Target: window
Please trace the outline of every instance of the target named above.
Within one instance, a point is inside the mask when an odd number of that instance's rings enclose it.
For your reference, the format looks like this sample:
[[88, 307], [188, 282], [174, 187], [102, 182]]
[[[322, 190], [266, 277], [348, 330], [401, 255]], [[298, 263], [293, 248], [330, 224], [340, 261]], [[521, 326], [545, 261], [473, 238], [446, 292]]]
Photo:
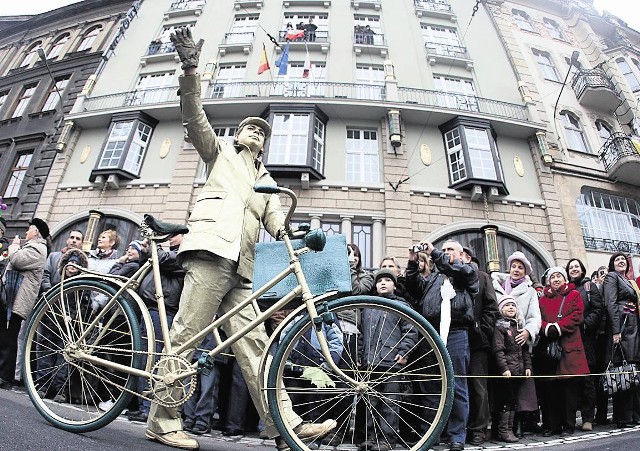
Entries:
[[457, 31], [453, 28], [430, 25], [425, 24], [421, 24], [422, 35], [425, 44], [435, 44], [435, 48], [439, 50], [439, 51], [448, 52], [447, 47], [450, 46], [461, 47], [461, 42], [457, 34]]
[[[237, 131], [237, 127], [233, 126], [226, 127], [222, 127], [213, 127], [213, 130], [217, 137], [225, 141], [231, 145], [233, 145], [235, 140], [235, 135]], [[205, 163], [201, 160], [201, 164], [199, 170], [196, 180], [201, 180], [206, 181], [210, 173], [209, 169], [209, 165]]]
[[139, 77], [135, 90], [127, 100], [127, 105], [134, 105], [160, 103], [168, 100], [171, 92], [176, 87], [172, 87], [172, 83], [174, 76], [174, 72], [166, 72], [155, 74], [143, 75]]
[[103, 28], [100, 26], [95, 26], [88, 31], [84, 36], [77, 49], [77, 51], [82, 51], [87, 50], [91, 48], [96, 38], [100, 33]]
[[437, 91], [441, 91], [437, 95], [438, 105], [447, 108], [475, 111], [479, 111], [478, 103], [475, 95], [475, 91], [472, 80], [468, 79], [457, 78], [442, 76], [434, 76], [434, 86]]
[[38, 58], [37, 54], [37, 50], [40, 46], [41, 45], [41, 41], [39, 41], [35, 43], [27, 50], [27, 52], [19, 65], [20, 68], [29, 66], [32, 63]]
[[363, 268], [373, 268], [372, 257], [372, 226], [369, 224], [362, 224], [352, 223], [352, 244], [357, 245], [361, 252], [361, 262]]
[[33, 84], [29, 85], [25, 85], [23, 89], [20, 96], [17, 101], [15, 108], [11, 117], [14, 118], [22, 116], [30, 100], [36, 89], [37, 84]]
[[235, 16], [232, 27], [225, 40], [225, 44], [236, 44], [249, 43], [253, 42], [256, 29], [258, 25], [258, 20], [259, 16], [255, 15], [251, 15], [249, 16]]
[[631, 89], [635, 92], [640, 90], [640, 84], [628, 63], [624, 58], [620, 58], [616, 60], [616, 61], [620, 70], [626, 79], [628, 84]]
[[610, 137], [613, 133], [611, 126], [602, 120], [596, 120], [595, 123], [599, 138], [601, 143], [603, 146]]
[[558, 73], [552, 61], [550, 54], [546, 52], [535, 49], [533, 49], [532, 52], [537, 63], [540, 71], [545, 79], [554, 81], [559, 82], [560, 78]]
[[516, 23], [521, 30], [532, 32], [537, 32], [528, 14], [521, 10], [513, 9], [512, 12], [513, 17]]
[[[9, 94], [9, 90], [0, 92], [0, 112], [2, 108], [4, 104], [5, 104]], [[0, 118], [2, 117], [0, 114]]]
[[640, 72], [640, 61], [637, 60], [632, 58], [632, 62], [638, 71]]
[[17, 156], [15, 163], [11, 170], [11, 173], [9, 177], [9, 181], [5, 189], [3, 196], [4, 198], [17, 197], [27, 172], [33, 155], [33, 151], [22, 153]]
[[495, 136], [489, 122], [477, 119], [458, 117], [440, 126], [443, 136], [445, 147], [451, 187], [458, 189], [467, 189], [477, 185], [497, 187], [502, 194], [507, 193], [501, 164]]
[[560, 26], [557, 22], [553, 20], [548, 18], [543, 18], [543, 22], [549, 33], [552, 38], [561, 40], [566, 41], [566, 38]]
[[336, 235], [341, 233], [341, 223], [339, 222], [322, 222], [321, 227], [327, 236], [331, 236]]
[[326, 115], [316, 107], [312, 105], [301, 105], [296, 107], [294, 113], [291, 106], [274, 104], [271, 108], [272, 133], [264, 159], [271, 173], [280, 176], [287, 176], [300, 177], [300, 173], [308, 173], [316, 179], [322, 179], [324, 169], [325, 131], [327, 119]]
[[94, 182], [98, 175], [107, 175], [116, 174], [121, 178], [130, 180], [139, 177], [142, 164], [152, 133], [157, 121], [144, 113], [138, 112], [123, 113], [113, 116], [108, 137], [104, 145], [95, 169], [91, 172], [90, 181]]
[[583, 237], [587, 248], [612, 251], [621, 250], [625, 252], [631, 252], [640, 253], [640, 204], [637, 200], [597, 191], [588, 188], [584, 188], [576, 203]]
[[215, 84], [211, 86], [209, 98], [240, 97], [242, 85], [240, 83], [244, 81], [246, 72], [246, 64], [228, 64], [219, 66], [215, 79]]
[[347, 182], [356, 183], [378, 183], [380, 179], [379, 145], [377, 135], [377, 131], [351, 128], [347, 128], [346, 145], [346, 178]]
[[187, 27], [192, 28], [196, 23], [186, 23], [184, 24], [178, 24], [170, 26], [165, 26], [160, 33], [157, 38], [152, 41], [149, 46], [147, 51], [147, 55], [152, 55], [170, 53], [175, 52], [175, 48], [173, 44], [170, 40], [170, 35], [174, 33], [176, 29]]
[[356, 82], [358, 85], [356, 88], [356, 95], [358, 99], [375, 100], [385, 100], [385, 94], [384, 70], [383, 66], [362, 65], [356, 65]]
[[283, 95], [289, 97], [298, 97], [321, 96], [325, 96], [326, 87], [324, 83], [326, 80], [326, 67], [324, 63], [315, 63], [311, 64], [311, 71], [307, 78], [303, 77], [304, 69], [304, 62], [293, 62], [288, 65], [287, 74], [283, 75], [276, 75], [274, 82], [274, 88], [271, 95]]
[[69, 39], [69, 34], [65, 34], [56, 39], [52, 46], [47, 55], [47, 59], [52, 59], [58, 57], [60, 54], [62, 49]]
[[70, 76], [65, 76], [67, 77], [56, 79], [55, 85], [54, 83], [49, 90], [46, 100], [41, 110], [42, 111], [54, 110], [60, 101], [60, 97], [64, 92], [66, 88], [70, 78]]
[[565, 134], [566, 136], [568, 149], [588, 153], [589, 149], [587, 143], [582, 127], [577, 117], [567, 111], [562, 111], [560, 114], [561, 121], [565, 130]]

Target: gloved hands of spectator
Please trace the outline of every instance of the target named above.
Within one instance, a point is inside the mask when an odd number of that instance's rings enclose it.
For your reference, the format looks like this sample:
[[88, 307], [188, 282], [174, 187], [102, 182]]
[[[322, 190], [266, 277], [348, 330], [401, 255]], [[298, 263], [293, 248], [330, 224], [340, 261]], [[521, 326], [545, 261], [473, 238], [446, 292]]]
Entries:
[[193, 39], [190, 27], [183, 27], [175, 30], [175, 32], [170, 35], [170, 39], [173, 44], [182, 64], [181, 69], [186, 70], [192, 68], [197, 68], [201, 51], [204, 41], [203, 39], [199, 39], [197, 45]]
[[557, 325], [557, 323], [551, 323], [546, 329], [546, 335], [551, 339], [555, 339], [559, 337], [560, 335]]

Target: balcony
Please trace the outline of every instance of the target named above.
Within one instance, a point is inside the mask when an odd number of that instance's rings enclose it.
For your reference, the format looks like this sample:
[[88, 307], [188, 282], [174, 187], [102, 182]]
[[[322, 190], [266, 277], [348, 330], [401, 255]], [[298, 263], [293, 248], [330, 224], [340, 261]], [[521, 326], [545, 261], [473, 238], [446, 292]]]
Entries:
[[578, 70], [572, 80], [572, 87], [579, 102], [582, 106], [595, 109], [599, 111], [610, 112], [614, 111], [619, 105], [621, 101], [616, 92], [616, 89], [610, 77], [600, 68], [586, 70]]
[[329, 8], [331, 4], [331, 0], [286, 0], [282, 2], [285, 8], [301, 6], [322, 6], [325, 8]]
[[430, 65], [443, 64], [448, 65], [446, 66], [455, 65], [465, 67], [470, 71], [473, 67], [473, 62], [471, 59], [466, 47], [457, 45], [451, 45], [434, 42], [426, 42], [425, 45], [427, 55], [427, 59]]
[[235, 52], [241, 52], [247, 55], [250, 53], [252, 48], [255, 34], [254, 32], [245, 32], [241, 33], [226, 33], [223, 42], [219, 46], [219, 52], [223, 57], [226, 53]]
[[173, 17], [190, 16], [188, 15], [201, 16], [203, 8], [206, 4], [206, 0], [177, 0], [171, 4], [169, 10], [165, 12], [164, 16], [165, 20]]
[[364, 54], [369, 54], [371, 55], [378, 54], [383, 57], [387, 56], [388, 52], [388, 46], [384, 34], [376, 33], [372, 30], [366, 30], [361, 27], [356, 26], [356, 31], [354, 33], [354, 51], [357, 56]]
[[243, 8], [252, 8], [261, 9], [264, 4], [264, 1], [260, 0], [235, 0], [234, 3], [234, 10], [239, 11]]
[[[289, 42], [291, 49], [314, 50], [320, 50], [324, 53], [327, 53], [330, 47], [329, 35], [328, 31], [321, 31], [305, 32], [304, 36], [291, 39], [293, 33], [302, 31], [300, 30], [280, 30], [278, 37], [278, 43], [284, 43]], [[276, 47], [276, 52], [280, 53], [283, 49]]]
[[166, 61], [172, 60], [179, 61], [179, 58], [175, 49], [173, 43], [169, 42], [164, 43], [159, 41], [152, 41], [149, 46], [146, 53], [141, 59], [141, 65], [144, 66], [151, 62], [155, 62]]
[[584, 236], [583, 239], [585, 248], [610, 252], [623, 252], [629, 254], [640, 254], [640, 243], [631, 241], [618, 240], [607, 238], [592, 237]]
[[120, 106], [132, 106], [150, 104], [157, 104], [167, 102], [178, 101], [177, 91], [178, 87], [163, 87], [161, 88], [155, 88], [143, 90], [138, 90], [127, 93], [124, 99], [124, 103]]
[[425, 17], [442, 18], [450, 20], [452, 22], [456, 22], [456, 16], [451, 6], [447, 0], [414, 0], [415, 12], [418, 18]]
[[605, 143], [602, 148], [599, 155], [610, 178], [620, 182], [640, 186], [640, 156], [640, 145], [633, 142], [629, 136], [619, 132], [613, 134]]
[[377, 11], [381, 10], [381, 0], [351, 0], [351, 4], [353, 8], [357, 10], [361, 8], [366, 8], [373, 9]]

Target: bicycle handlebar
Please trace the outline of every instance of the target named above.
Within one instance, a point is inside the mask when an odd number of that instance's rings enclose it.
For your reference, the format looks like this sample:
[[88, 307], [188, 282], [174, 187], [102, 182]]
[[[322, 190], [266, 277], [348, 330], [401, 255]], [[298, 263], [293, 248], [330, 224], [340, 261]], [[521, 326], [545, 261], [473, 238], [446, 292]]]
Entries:
[[297, 197], [295, 193], [291, 190], [287, 188], [280, 187], [276, 185], [254, 185], [254, 191], [258, 193], [267, 194], [278, 194], [283, 193], [287, 195], [291, 198], [291, 204], [285, 218], [284, 224], [286, 233], [291, 236], [291, 227], [290, 222], [294, 211], [297, 205]]

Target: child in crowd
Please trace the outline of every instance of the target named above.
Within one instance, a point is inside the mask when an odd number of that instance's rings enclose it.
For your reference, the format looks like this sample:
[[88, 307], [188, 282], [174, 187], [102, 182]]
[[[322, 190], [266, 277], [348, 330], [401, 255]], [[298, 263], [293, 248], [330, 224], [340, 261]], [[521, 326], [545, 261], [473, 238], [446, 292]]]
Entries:
[[504, 295], [499, 298], [498, 304], [501, 317], [496, 323], [493, 338], [493, 349], [499, 374], [507, 378], [496, 393], [497, 406], [499, 414], [498, 433], [498, 440], [510, 443], [520, 440], [514, 435], [512, 430], [520, 385], [522, 384], [522, 379], [513, 379], [512, 376], [525, 376], [530, 377], [532, 373], [532, 363], [527, 344], [520, 345], [516, 342], [516, 338], [523, 325], [523, 320], [519, 314], [516, 302], [512, 295]]

